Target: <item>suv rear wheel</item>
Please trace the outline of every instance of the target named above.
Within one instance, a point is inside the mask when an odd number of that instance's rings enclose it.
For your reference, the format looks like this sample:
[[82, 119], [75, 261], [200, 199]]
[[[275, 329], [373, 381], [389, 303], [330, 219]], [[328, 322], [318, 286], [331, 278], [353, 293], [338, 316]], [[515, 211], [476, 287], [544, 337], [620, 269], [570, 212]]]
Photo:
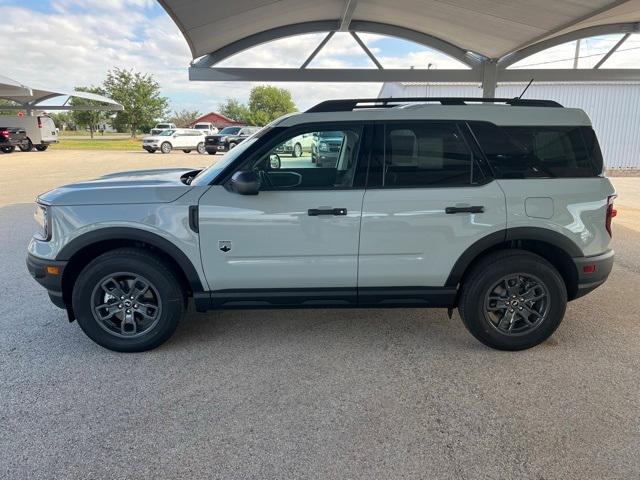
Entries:
[[567, 300], [566, 286], [558, 271], [548, 262], [540, 256], [521, 250], [509, 250], [491, 254], [483, 259], [474, 267], [464, 282], [458, 307], [464, 324], [473, 336], [486, 345], [501, 350], [523, 350], [537, 345], [545, 340], [556, 330], [564, 316]]
[[12, 153], [14, 152], [16, 147], [15, 146], [12, 146], [8, 147], [2, 147], [1, 150], [4, 153], [8, 153], [6, 154]]
[[74, 285], [72, 296], [73, 309], [81, 328], [94, 341], [107, 349], [124, 352], [136, 352], [150, 350], [162, 344], [171, 336], [183, 314], [185, 305], [184, 294], [175, 275], [161, 259], [145, 251], [131, 248], [123, 248], [111, 251], [97, 257], [82, 270]]

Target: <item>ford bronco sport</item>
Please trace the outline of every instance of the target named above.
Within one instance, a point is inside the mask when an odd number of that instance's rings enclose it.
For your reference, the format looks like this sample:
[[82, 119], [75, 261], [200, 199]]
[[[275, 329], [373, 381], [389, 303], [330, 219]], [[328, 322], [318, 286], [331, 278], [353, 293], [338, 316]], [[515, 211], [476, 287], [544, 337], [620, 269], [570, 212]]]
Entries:
[[[612, 269], [611, 228], [615, 191], [603, 172], [603, 159], [587, 114], [546, 100], [426, 98], [327, 101], [299, 114], [285, 116], [252, 135], [216, 163], [203, 170], [165, 169], [106, 175], [96, 180], [61, 187], [38, 196], [35, 215], [41, 229], [29, 243], [27, 264], [32, 276], [47, 289], [53, 303], [66, 310], [92, 340], [107, 348], [120, 351], [141, 351], [157, 347], [171, 337], [191, 297], [196, 309], [314, 307], [426, 307], [457, 308], [466, 327], [478, 340], [493, 348], [518, 351], [541, 343], [555, 331], [563, 317], [567, 303], [603, 284]], [[321, 138], [328, 132], [337, 149], [332, 163], [316, 167], [309, 156], [279, 158], [282, 144], [305, 133]]]

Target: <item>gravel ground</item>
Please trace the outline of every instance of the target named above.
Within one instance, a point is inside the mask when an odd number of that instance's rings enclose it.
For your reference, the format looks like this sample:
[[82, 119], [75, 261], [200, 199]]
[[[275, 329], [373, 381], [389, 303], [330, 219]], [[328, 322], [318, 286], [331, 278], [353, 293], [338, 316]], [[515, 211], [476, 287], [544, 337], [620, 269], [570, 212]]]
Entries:
[[[443, 310], [408, 309], [370, 310], [238, 311], [188, 315], [172, 339], [154, 352], [124, 355], [104, 350], [87, 339], [76, 324], [67, 322], [65, 313], [50, 304], [44, 290], [29, 277], [24, 264], [25, 248], [33, 229], [30, 200], [50, 180], [43, 170], [23, 183], [21, 178], [5, 174], [0, 181], [0, 263], [0, 449], [0, 477], [10, 479], [283, 478], [594, 479], [627, 479], [640, 477], [640, 290], [640, 231], [634, 228], [632, 194], [640, 179], [621, 186], [621, 215], [629, 224], [616, 223], [614, 234], [618, 260], [607, 285], [569, 305], [565, 320], [553, 337], [539, 347], [519, 353], [496, 352], [482, 346], [466, 332], [457, 314], [450, 321]], [[177, 154], [167, 156], [111, 152], [100, 157], [81, 152], [65, 158], [66, 182], [95, 175], [107, 171], [170, 164], [206, 163], [210, 158]], [[21, 177], [33, 157], [36, 168], [49, 168], [59, 185], [62, 167], [35, 154], [15, 154], [23, 162]], [[27, 199], [6, 202], [7, 195]], [[99, 158], [110, 158], [108, 166], [99, 164]]]

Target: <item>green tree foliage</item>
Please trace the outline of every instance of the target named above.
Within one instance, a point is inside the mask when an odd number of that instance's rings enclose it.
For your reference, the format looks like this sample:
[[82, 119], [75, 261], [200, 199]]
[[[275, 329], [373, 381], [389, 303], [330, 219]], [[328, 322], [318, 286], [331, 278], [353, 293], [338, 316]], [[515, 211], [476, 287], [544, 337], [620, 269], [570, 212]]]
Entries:
[[73, 129], [77, 126], [72, 116], [72, 112], [55, 112], [48, 114], [53, 120], [56, 126], [62, 131], [66, 129]]
[[[91, 138], [93, 138], [99, 124], [108, 118], [107, 116], [107, 112], [97, 109], [93, 110], [74, 110], [70, 112], [70, 117], [74, 124], [89, 130]], [[101, 105], [101, 102], [71, 96], [70, 105], [74, 107], [97, 107]], [[105, 95], [104, 89], [99, 87], [76, 87], [75, 90], [77, 91], [101, 95]]]
[[163, 117], [167, 114], [168, 99], [161, 95], [159, 83], [150, 75], [119, 68], [115, 68], [107, 73], [107, 77], [104, 83], [104, 88], [107, 95], [124, 106], [124, 110], [117, 113], [113, 125], [120, 130], [128, 130], [134, 139], [137, 132], [143, 127], [154, 124], [155, 120]]
[[196, 110], [191, 111], [186, 109], [179, 111], [174, 111], [170, 117], [168, 118], [168, 122], [173, 123], [180, 128], [185, 128], [194, 123], [196, 119], [202, 116], [200, 112]]
[[235, 99], [228, 99], [220, 106], [220, 113], [234, 120], [247, 124], [259, 126], [263, 126], [285, 114], [297, 111], [296, 106], [292, 99], [291, 94], [288, 90], [272, 86], [255, 86], [251, 91], [248, 105], [244, 105]]
[[19, 111], [17, 110], [7, 110], [9, 109], [3, 110], [2, 107], [5, 106], [10, 106], [17, 105], [13, 102], [8, 100], [0, 99], [0, 115], [17, 115]]
[[229, 118], [238, 122], [247, 123], [249, 118], [249, 111], [248, 107], [242, 104], [236, 99], [231, 98], [227, 98], [224, 103], [222, 103], [219, 109], [219, 113]]

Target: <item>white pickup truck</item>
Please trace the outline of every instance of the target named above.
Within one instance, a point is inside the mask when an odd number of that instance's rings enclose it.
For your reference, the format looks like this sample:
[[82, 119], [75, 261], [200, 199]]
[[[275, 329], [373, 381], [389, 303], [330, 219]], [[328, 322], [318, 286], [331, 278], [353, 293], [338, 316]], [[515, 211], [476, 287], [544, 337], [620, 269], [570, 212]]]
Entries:
[[171, 129], [175, 129], [177, 128], [175, 124], [171, 123], [157, 123], [155, 127], [151, 129], [150, 134], [151, 135], [157, 135], [164, 130]]
[[214, 135], [218, 133], [219, 129], [212, 124], [213, 123], [207, 122], [198, 122], [193, 125], [193, 129], [195, 129], [201, 131], [206, 135]]

